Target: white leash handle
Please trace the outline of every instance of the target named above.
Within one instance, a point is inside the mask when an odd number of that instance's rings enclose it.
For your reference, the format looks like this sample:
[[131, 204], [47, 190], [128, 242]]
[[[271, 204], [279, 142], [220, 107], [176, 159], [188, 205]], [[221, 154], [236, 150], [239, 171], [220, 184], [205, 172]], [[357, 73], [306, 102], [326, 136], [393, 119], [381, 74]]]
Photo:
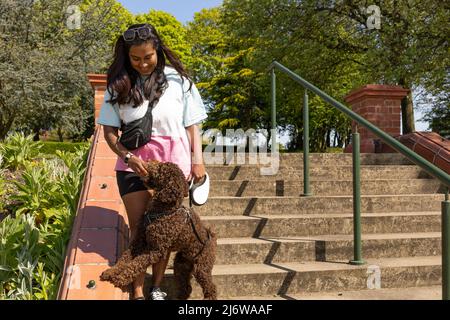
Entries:
[[206, 172], [203, 181], [197, 184], [194, 184], [194, 179], [191, 180], [189, 188], [190, 205], [192, 208], [192, 203], [198, 206], [205, 204], [208, 198], [210, 185], [209, 178], [209, 176]]

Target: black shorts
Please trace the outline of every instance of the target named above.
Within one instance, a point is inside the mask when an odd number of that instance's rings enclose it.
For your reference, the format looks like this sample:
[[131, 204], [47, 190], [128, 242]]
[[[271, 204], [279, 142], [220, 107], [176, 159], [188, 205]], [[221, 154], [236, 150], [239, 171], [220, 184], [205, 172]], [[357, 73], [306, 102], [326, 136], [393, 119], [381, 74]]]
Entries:
[[116, 177], [120, 195], [122, 197], [127, 194], [130, 193], [134, 192], [147, 190], [147, 188], [143, 183], [141, 179], [137, 174], [133, 172], [121, 171], [116, 171]]

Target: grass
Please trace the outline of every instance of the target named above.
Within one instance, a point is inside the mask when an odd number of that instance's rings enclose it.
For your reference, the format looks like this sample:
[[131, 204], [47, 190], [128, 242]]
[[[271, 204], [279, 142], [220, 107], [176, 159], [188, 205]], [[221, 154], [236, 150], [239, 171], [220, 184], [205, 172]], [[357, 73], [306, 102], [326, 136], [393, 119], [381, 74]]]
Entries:
[[88, 142], [75, 142], [77, 143], [69, 142], [59, 142], [47, 141], [43, 141], [41, 142], [43, 146], [40, 151], [42, 154], [55, 155], [57, 150], [62, 151], [70, 152], [74, 152], [75, 150], [81, 146], [84, 146], [90, 143]]

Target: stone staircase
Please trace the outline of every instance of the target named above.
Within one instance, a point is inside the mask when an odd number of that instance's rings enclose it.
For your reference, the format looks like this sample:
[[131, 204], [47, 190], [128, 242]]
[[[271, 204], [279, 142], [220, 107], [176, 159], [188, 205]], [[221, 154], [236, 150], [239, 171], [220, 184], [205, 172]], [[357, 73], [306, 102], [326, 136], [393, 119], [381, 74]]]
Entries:
[[[194, 208], [219, 236], [216, 263], [213, 272], [220, 299], [327, 299], [331, 297], [363, 298], [372, 299], [381, 298], [412, 299], [414, 290], [423, 293], [416, 296], [440, 299], [441, 269], [441, 202], [444, 198], [442, 185], [418, 167], [412, 164], [400, 154], [361, 154], [362, 226], [362, 237], [363, 257], [368, 264], [356, 267], [347, 263], [353, 259], [352, 166], [351, 154], [311, 154], [311, 165], [310, 176], [312, 197], [302, 197], [303, 185], [302, 154], [281, 154], [279, 171], [275, 176], [261, 176], [260, 171], [261, 165], [239, 164], [217, 165], [206, 166], [211, 178], [210, 197], [206, 205]], [[170, 298], [174, 297], [175, 286], [170, 261], [163, 285]], [[202, 298], [201, 291], [194, 279], [192, 299]], [[150, 271], [145, 285], [148, 291], [151, 277]]]

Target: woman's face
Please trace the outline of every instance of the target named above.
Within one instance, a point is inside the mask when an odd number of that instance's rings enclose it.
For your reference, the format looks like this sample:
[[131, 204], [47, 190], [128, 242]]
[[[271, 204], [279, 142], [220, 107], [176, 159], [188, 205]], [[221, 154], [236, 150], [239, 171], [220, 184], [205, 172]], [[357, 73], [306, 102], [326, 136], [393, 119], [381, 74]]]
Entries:
[[135, 45], [131, 46], [129, 53], [129, 57], [132, 67], [142, 75], [150, 75], [156, 67], [157, 63], [157, 53], [152, 44], [147, 42], [148, 43], [143, 43], [139, 45]]

